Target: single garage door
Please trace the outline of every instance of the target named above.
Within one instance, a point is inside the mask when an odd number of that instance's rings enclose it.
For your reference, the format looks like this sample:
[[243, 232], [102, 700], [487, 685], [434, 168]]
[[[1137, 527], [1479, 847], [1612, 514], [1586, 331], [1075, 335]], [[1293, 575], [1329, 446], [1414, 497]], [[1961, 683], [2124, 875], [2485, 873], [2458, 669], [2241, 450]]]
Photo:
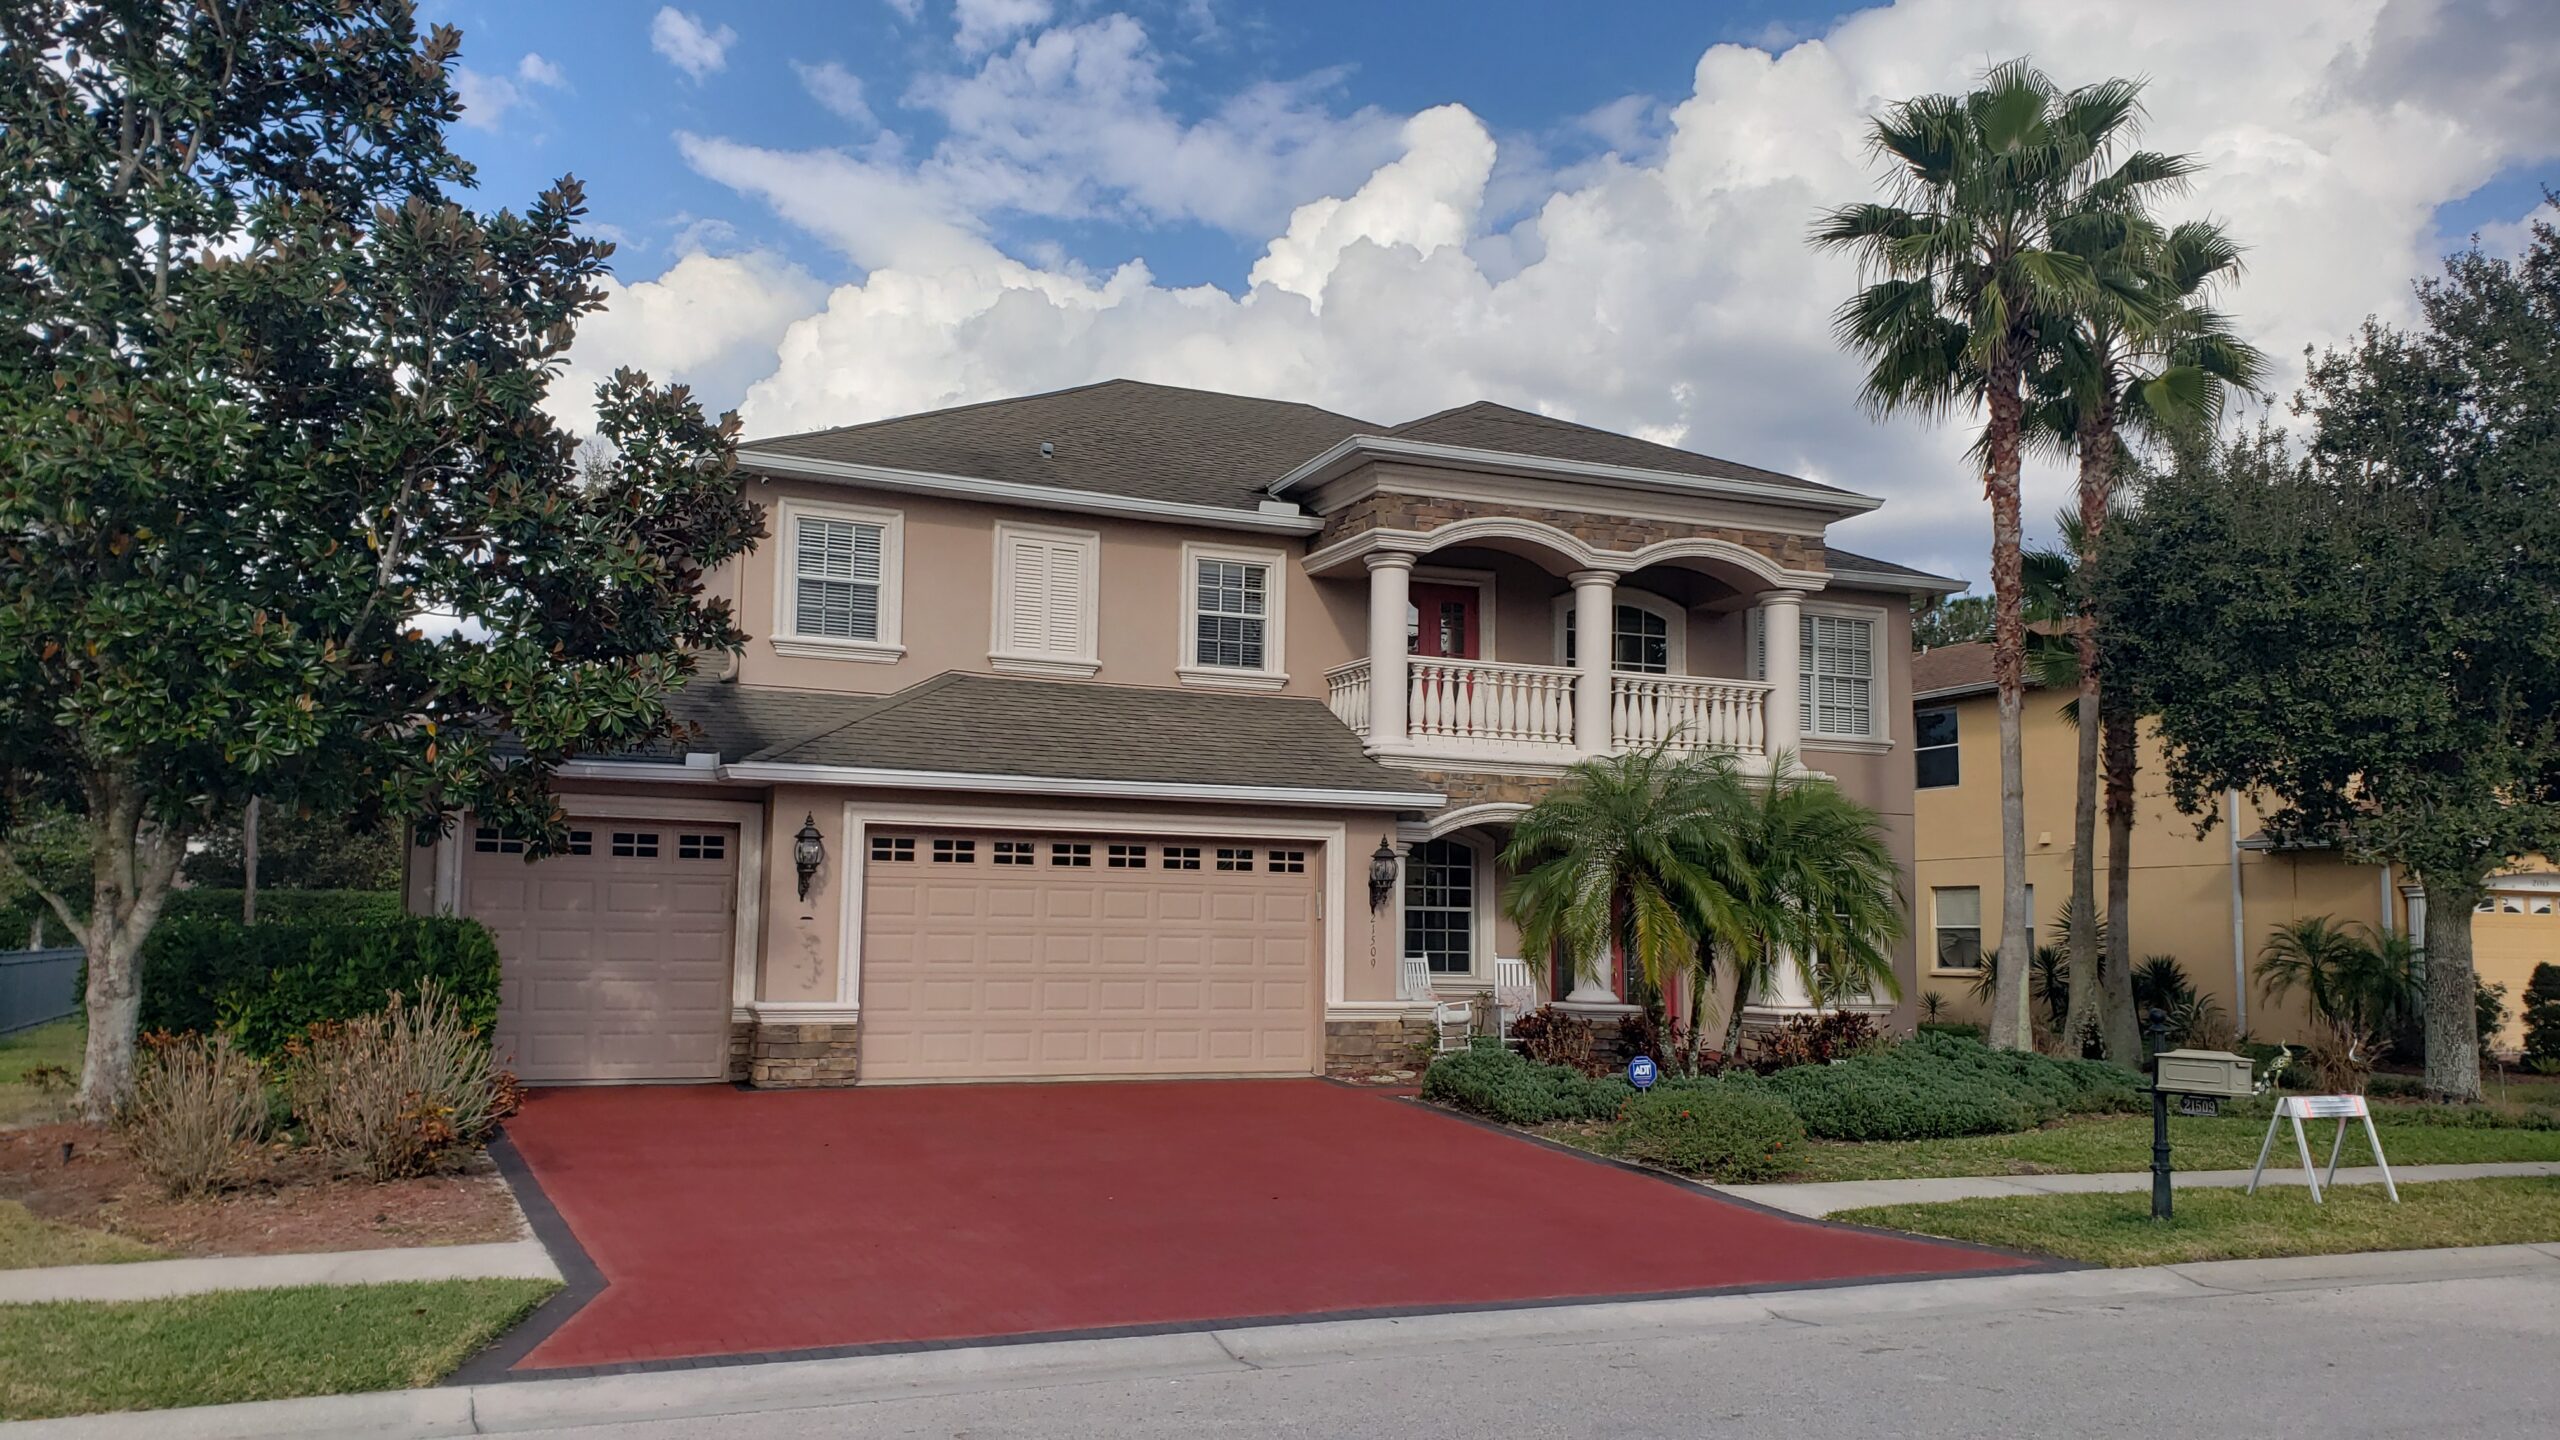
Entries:
[[492, 929], [501, 953], [502, 992], [495, 1042], [500, 1057], [526, 1082], [716, 1080], [726, 1076], [738, 841], [736, 826], [599, 819], [572, 830], [570, 852], [527, 865], [522, 843], [482, 827], [467, 837], [462, 909]]
[[861, 1077], [865, 1080], [1304, 1074], [1313, 1072], [1319, 995], [1318, 854], [1313, 845], [1230, 840], [873, 829], [868, 836], [863, 897]]

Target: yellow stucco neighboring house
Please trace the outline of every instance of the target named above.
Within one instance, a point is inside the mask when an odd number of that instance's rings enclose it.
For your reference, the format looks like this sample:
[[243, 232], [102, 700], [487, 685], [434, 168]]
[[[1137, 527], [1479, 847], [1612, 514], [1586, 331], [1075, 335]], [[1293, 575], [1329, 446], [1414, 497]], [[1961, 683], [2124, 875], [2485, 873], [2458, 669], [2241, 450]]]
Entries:
[[[2190, 981], [2255, 1039], [2301, 1039], [2305, 1017], [2299, 999], [2270, 1003], [2255, 976], [2257, 954], [2273, 928], [2320, 913], [2382, 930], [2406, 931], [2423, 922], [2424, 892], [2393, 867], [2355, 862], [2335, 849], [2283, 847], [2268, 839], [2261, 814], [2246, 796], [2227, 796], [2217, 825], [2205, 835], [2166, 796], [2160, 743], [2145, 735], [2131, 852], [2130, 954], [2174, 954]], [[1913, 905], [1922, 992], [1940, 995], [1950, 1018], [1982, 1019], [1970, 992], [1982, 957], [2000, 944], [1999, 760], [1996, 704], [1987, 642], [1922, 650], [1912, 661], [1916, 857]], [[2023, 740], [2032, 944], [2056, 942], [2071, 887], [2076, 733], [2060, 693], [2031, 689], [2024, 714]], [[2496, 879], [2474, 926], [2475, 958], [2482, 981], [2506, 986], [2509, 1017], [2495, 1047], [2511, 1051], [2521, 1044], [2517, 1004], [2535, 963], [2560, 963], [2560, 869], [2533, 856]], [[2097, 839], [2098, 891], [2103, 900], [2107, 839], [2102, 821]]]

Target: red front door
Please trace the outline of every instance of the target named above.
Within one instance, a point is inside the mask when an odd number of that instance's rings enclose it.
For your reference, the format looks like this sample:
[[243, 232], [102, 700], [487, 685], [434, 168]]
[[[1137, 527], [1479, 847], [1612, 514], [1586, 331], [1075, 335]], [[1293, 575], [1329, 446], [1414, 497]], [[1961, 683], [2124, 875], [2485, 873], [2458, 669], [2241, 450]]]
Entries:
[[1479, 591], [1473, 587], [1415, 582], [1409, 586], [1408, 653], [1433, 658], [1466, 659], [1480, 658]]

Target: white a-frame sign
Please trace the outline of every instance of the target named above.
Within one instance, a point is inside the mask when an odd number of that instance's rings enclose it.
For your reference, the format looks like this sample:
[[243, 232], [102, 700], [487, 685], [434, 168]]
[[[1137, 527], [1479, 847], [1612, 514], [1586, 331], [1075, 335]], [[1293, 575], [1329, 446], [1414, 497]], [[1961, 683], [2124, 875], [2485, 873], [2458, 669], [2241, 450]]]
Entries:
[[2305, 1119], [2334, 1119], [2338, 1122], [2327, 1169], [2327, 1184], [2333, 1188], [2349, 1120], [2360, 1120], [2382, 1178], [2383, 1186], [2393, 1203], [2400, 1202], [2395, 1185], [2376, 1132], [2365, 1097], [2358, 1095], [2326, 1096], [2290, 1096], [2281, 1098], [2268, 1128], [2247, 1193], [2253, 1194], [2262, 1178], [2280, 1127], [2289, 1121], [2314, 1203], [2322, 1203], [2324, 1180], [2314, 1166], [2302, 1124]]

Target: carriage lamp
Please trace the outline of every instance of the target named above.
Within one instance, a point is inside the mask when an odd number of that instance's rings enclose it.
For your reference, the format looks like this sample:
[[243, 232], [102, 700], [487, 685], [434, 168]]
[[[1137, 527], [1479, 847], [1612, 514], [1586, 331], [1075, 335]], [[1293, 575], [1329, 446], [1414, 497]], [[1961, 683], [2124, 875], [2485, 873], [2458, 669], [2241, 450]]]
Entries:
[[1397, 881], [1398, 871], [1398, 855], [1384, 837], [1371, 858], [1368, 875], [1368, 888], [1373, 912], [1383, 908]]
[[804, 823], [794, 837], [793, 858], [798, 877], [798, 893], [801, 900], [807, 899], [816, 873], [823, 863], [825, 856], [823, 837], [814, 822], [814, 815], [812, 811], [804, 819]]

